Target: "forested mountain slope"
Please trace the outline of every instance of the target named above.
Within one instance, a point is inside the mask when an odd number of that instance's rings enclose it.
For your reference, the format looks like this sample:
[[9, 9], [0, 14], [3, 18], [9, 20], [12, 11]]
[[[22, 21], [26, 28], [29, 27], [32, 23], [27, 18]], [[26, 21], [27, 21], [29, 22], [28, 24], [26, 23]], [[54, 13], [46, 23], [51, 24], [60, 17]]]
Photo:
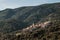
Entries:
[[27, 6], [18, 8], [12, 9], [7, 9], [0, 11], [0, 32], [5, 32], [3, 33], [12, 32], [18, 30], [20, 30], [29, 26], [33, 24], [34, 23], [38, 23], [40, 21], [41, 22], [52, 19], [56, 19], [56, 18], [60, 19], [60, 15], [59, 17], [60, 11], [60, 3], [55, 3], [51, 4], [46, 4], [35, 6], [29, 6], [25, 7]]

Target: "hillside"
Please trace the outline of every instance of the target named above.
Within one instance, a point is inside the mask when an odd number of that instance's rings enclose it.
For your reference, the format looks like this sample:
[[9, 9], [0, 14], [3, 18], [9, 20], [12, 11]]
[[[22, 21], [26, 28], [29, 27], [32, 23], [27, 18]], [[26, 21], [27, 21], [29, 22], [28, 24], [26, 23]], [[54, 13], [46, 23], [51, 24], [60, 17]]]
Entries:
[[[58, 17], [59, 20], [60, 16], [56, 16], [56, 15], [59, 15], [60, 14], [60, 3], [53, 3], [53, 4], [43, 4], [43, 5], [38, 5], [38, 6], [27, 6], [27, 7], [20, 7], [20, 8], [10, 9], [9, 8], [1, 11], [0, 11], [0, 32], [3, 32], [3, 33], [9, 33], [9, 32], [12, 32], [17, 30], [21, 30], [21, 29], [25, 28], [33, 24], [33, 23], [43, 22], [43, 20], [46, 21], [47, 19], [49, 19], [48, 17], [51, 17], [53, 19]], [[50, 14], [51, 16], [49, 16]], [[53, 16], [56, 16], [56, 17]], [[55, 14], [57, 14], [55, 15]], [[53, 17], [53, 18], [52, 17]]]
[[[26, 30], [21, 29], [23, 30], [19, 30], [11, 33], [3, 34], [1, 33], [0, 37], [2, 37], [0, 39], [3, 40], [60, 40], [60, 20], [58, 16], [60, 16], [60, 14], [53, 14], [55, 15], [50, 15], [47, 17], [45, 18], [48, 18], [42, 21], [44, 22], [40, 22], [39, 24], [39, 22], [28, 27], [27, 26], [28, 30], [24, 28]], [[47, 19], [51, 16], [52, 18], [51, 19]], [[29, 27], [34, 26], [31, 28]], [[57, 15], [57, 19], [56, 17]], [[53, 18], [53, 16], [54, 16], [54, 17]], [[48, 20], [50, 21], [47, 21]], [[43, 24], [43, 25], [42, 26], [42, 24]], [[37, 26], [36, 27], [36, 25], [37, 25]], [[40, 25], [40, 26], [39, 27], [39, 25]]]
[[46, 4], [35, 6], [27, 6], [13, 9], [8, 9], [10, 8], [0, 11], [0, 40], [30, 40], [28, 39], [33, 40], [60, 40], [60, 3], [54, 3], [52, 4]]

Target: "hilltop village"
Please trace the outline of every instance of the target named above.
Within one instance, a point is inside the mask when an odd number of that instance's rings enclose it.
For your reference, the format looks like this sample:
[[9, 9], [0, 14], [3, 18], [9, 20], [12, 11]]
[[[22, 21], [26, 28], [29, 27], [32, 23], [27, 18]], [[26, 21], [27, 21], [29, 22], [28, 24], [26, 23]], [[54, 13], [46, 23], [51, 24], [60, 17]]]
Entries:
[[38, 24], [34, 24], [34, 23], [29, 27], [23, 29], [23, 31], [31, 31], [37, 28], [44, 28], [48, 26], [49, 24], [50, 26], [51, 21], [46, 21], [46, 22]]

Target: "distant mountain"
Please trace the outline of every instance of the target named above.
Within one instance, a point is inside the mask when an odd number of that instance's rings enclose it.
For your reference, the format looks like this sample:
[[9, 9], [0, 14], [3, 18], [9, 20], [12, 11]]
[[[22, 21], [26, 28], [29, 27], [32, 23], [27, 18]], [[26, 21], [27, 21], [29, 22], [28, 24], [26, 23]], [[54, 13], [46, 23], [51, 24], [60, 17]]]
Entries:
[[53, 3], [51, 4], [46, 4], [35, 6], [29, 6], [23, 7], [12, 9], [7, 9], [0, 11], [0, 40], [60, 40], [60, 3]]
[[29, 26], [33, 24], [34, 22], [35, 24], [39, 22], [43, 22], [49, 20], [56, 20], [54, 19], [58, 20], [56, 19], [60, 20], [60, 3], [55, 3], [51, 4], [46, 4], [35, 6], [31, 6], [23, 7], [12, 9], [7, 9], [0, 11], [0, 32], [5, 32], [3, 33], [9, 32], [7, 33], [15, 31], [20, 30]]

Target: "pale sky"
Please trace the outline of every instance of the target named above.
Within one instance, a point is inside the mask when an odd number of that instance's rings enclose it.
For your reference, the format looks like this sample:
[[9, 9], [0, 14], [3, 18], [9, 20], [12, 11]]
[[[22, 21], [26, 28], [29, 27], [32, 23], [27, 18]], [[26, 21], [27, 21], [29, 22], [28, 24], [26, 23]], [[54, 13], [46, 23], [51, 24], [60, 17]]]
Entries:
[[39, 5], [43, 4], [50, 3], [60, 2], [60, 0], [0, 0], [0, 10], [2, 10], [8, 8], [16, 8], [24, 6], [32, 6]]

